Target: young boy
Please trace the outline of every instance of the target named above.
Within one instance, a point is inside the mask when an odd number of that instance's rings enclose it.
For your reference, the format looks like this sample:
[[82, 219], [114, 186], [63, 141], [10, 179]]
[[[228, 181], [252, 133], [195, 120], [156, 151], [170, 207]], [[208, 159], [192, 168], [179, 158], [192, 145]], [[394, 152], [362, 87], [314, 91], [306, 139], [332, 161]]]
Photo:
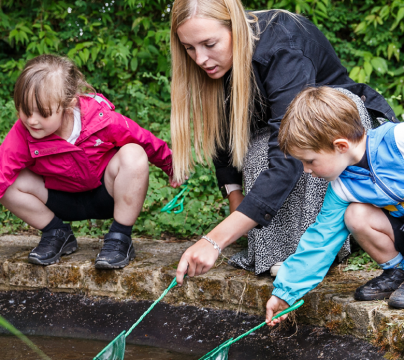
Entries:
[[274, 284], [275, 288], [267, 305], [267, 324], [272, 325], [283, 320], [286, 316], [273, 322], [269, 321], [273, 315], [291, 305], [322, 281], [349, 233], [353, 235], [360, 245], [379, 265], [383, 270], [382, 274], [358, 288], [355, 293], [355, 299], [362, 301], [389, 298], [389, 305], [398, 308], [404, 308], [404, 207], [404, 123], [385, 123], [376, 129], [365, 132], [355, 102], [339, 90], [324, 86], [305, 89], [294, 99], [282, 121], [278, 137], [281, 149], [287, 153], [302, 161], [305, 171], [330, 182], [321, 211], [316, 220], [303, 235], [295, 253], [285, 261], [279, 271]]

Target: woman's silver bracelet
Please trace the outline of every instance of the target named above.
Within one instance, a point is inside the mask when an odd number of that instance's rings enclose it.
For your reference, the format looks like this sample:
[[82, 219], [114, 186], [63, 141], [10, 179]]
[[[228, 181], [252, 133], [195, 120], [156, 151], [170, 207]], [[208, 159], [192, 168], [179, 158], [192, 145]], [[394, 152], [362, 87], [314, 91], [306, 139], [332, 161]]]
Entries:
[[202, 239], [204, 239], [208, 241], [208, 242], [212, 244], [215, 249], [218, 250], [220, 256], [221, 252], [221, 249], [215, 241], [204, 235], [203, 237], [202, 235]]

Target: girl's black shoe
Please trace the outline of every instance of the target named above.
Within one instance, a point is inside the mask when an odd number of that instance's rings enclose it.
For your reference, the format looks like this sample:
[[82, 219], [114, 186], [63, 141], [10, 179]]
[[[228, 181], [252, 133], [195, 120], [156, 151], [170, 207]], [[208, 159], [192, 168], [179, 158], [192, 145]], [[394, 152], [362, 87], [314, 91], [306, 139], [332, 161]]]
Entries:
[[[354, 296], [355, 299], [361, 301], [382, 300], [390, 297], [393, 292], [398, 289], [400, 285], [404, 282], [404, 271], [397, 268], [389, 269], [383, 271], [381, 275], [369, 281], [364, 285], [356, 289]], [[404, 294], [404, 288], [403, 291]]]
[[97, 257], [95, 261], [95, 267], [99, 269], [111, 269], [122, 268], [129, 264], [129, 262], [135, 258], [135, 252], [133, 246], [131, 237], [121, 233], [117, 232], [111, 232], [106, 234], [104, 238], [104, 243], [103, 247]]
[[69, 225], [68, 229], [53, 229], [47, 232], [43, 233], [40, 241], [37, 247], [34, 248], [30, 253], [28, 257], [28, 261], [35, 264], [44, 265], [48, 265], [53, 264], [59, 262], [61, 256], [73, 253], [78, 248], [77, 241]]

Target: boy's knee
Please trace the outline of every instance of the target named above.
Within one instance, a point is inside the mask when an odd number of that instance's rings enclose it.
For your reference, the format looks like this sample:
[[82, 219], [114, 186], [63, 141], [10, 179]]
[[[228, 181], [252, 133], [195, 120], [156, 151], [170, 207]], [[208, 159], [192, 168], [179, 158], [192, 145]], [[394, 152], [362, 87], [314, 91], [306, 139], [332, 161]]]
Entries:
[[363, 229], [368, 227], [368, 223], [370, 216], [370, 210], [372, 210], [368, 207], [373, 205], [358, 203], [351, 203], [348, 207], [345, 213], [344, 218], [345, 223], [348, 229], [352, 232], [357, 232]]
[[129, 170], [144, 171], [148, 171], [148, 157], [144, 149], [139, 145], [131, 143], [125, 145], [120, 149], [118, 153], [119, 155], [120, 165], [124, 167]]

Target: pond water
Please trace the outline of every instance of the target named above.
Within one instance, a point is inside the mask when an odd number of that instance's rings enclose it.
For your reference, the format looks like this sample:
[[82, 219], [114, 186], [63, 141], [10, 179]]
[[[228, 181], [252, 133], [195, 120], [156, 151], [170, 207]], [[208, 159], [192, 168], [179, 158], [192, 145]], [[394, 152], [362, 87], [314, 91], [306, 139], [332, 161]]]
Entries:
[[[129, 300], [117, 301], [113, 299], [100, 297], [91, 297], [81, 294], [52, 293], [46, 290], [34, 291], [0, 291], [0, 314], [37, 344], [52, 360], [92, 359], [111, 341], [124, 330], [128, 329], [143, 313], [150, 306], [151, 302]], [[159, 303], [134, 330], [127, 338], [125, 360], [161, 360], [196, 360], [224, 341], [237, 336], [261, 323], [264, 318], [225, 310], [219, 310], [189, 306], [177, 306]], [[264, 327], [233, 345], [230, 350], [229, 360], [311, 360], [315, 359], [330, 360], [384, 360], [383, 353], [365, 341], [353, 337], [332, 334], [328, 329], [298, 324], [298, 326], [271, 329]], [[2, 335], [9, 333], [0, 327], [0, 360], [39, 360], [38, 356], [16, 337]]]
[[[49, 357], [56, 360], [79, 360], [92, 359], [109, 343], [101, 341], [55, 337], [35, 336], [29, 336], [30, 340], [36, 345]], [[127, 344], [125, 354], [125, 360], [189, 360], [198, 359], [198, 356], [194, 356], [187, 354], [182, 354], [168, 350], [147, 346], [143, 346]], [[13, 336], [8, 336], [0, 335], [0, 358], [3, 360], [38, 360], [39, 356], [19, 339]]]

